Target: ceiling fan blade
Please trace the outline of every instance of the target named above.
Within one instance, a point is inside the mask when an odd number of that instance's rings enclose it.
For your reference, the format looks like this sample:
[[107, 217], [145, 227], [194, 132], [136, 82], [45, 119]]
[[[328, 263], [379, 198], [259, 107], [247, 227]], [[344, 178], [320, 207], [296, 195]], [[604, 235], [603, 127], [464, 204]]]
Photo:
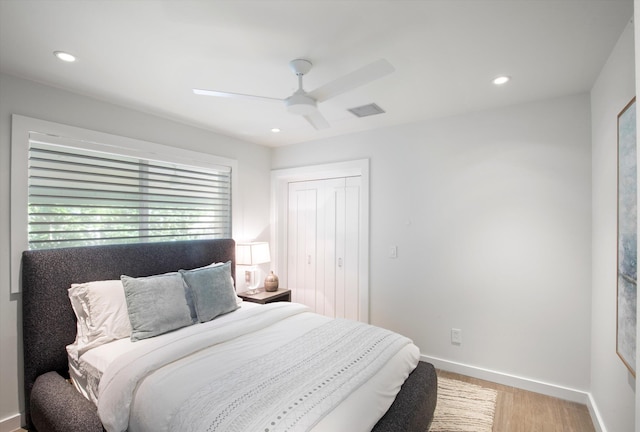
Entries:
[[358, 87], [383, 77], [393, 72], [396, 69], [385, 59], [380, 59], [361, 68], [326, 84], [308, 93], [308, 95], [315, 99], [317, 102], [321, 102]]
[[322, 129], [326, 129], [330, 127], [329, 123], [319, 111], [315, 111], [317, 112], [307, 115], [302, 116], [317, 130]]
[[267, 100], [276, 101], [281, 102], [285, 100], [283, 99], [252, 95], [243, 94], [237, 93], [223, 92], [211, 90], [199, 89], [194, 88], [193, 93], [198, 95], [202, 95], [219, 97], [236, 98], [244, 99]]

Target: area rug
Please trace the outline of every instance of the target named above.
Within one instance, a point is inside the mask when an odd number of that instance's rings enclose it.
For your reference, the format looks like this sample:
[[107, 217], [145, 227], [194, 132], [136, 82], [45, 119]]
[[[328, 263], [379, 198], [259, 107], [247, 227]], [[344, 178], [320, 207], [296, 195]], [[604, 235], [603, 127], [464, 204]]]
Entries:
[[456, 380], [438, 377], [438, 398], [433, 421], [428, 432], [492, 432], [497, 393], [495, 390]]

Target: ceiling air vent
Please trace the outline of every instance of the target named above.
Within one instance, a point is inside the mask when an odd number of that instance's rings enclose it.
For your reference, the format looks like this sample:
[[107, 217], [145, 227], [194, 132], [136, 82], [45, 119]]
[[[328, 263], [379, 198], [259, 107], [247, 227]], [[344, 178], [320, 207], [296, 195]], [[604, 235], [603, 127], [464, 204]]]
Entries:
[[380, 114], [384, 113], [386, 112], [375, 103], [370, 104], [361, 106], [353, 108], [348, 109], [351, 113], [358, 117], [363, 117]]

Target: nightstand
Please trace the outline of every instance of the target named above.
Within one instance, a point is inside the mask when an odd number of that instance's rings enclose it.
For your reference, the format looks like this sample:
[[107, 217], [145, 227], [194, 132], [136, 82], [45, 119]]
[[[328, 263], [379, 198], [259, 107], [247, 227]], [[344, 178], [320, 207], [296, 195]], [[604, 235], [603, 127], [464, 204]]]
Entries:
[[245, 301], [263, 304], [280, 301], [284, 301], [291, 302], [291, 290], [287, 289], [279, 289], [273, 292], [268, 292], [263, 289], [265, 288], [259, 288], [259, 292], [256, 294], [249, 294], [246, 292], [236, 294]]

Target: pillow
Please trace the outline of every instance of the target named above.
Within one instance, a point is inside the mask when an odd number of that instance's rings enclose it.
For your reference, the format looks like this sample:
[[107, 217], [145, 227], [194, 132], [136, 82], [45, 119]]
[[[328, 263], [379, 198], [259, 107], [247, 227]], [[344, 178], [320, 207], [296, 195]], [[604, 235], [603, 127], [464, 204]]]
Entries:
[[111, 341], [131, 336], [131, 326], [129, 320], [123, 286], [121, 280], [90, 281], [82, 284], [73, 284], [68, 291], [71, 304], [77, 318], [77, 328], [76, 347], [78, 356], [90, 349]]
[[85, 314], [78, 296], [77, 287], [78, 289], [79, 284], [72, 284], [71, 288], [68, 289], [68, 294], [73, 311], [76, 316], [77, 326], [76, 339], [74, 344], [78, 344], [81, 340], [85, 340], [86, 336], [88, 332], [86, 324], [86, 314]]
[[[187, 286], [186, 293], [187, 303], [189, 307], [193, 321], [193, 323], [198, 322], [198, 319], [193, 298], [192, 293], [191, 295], [191, 291]], [[222, 266], [226, 263], [220, 262], [215, 262], [206, 266], [190, 270], [188, 271], [196, 270], [213, 267]], [[232, 288], [235, 284], [233, 278], [229, 271], [229, 277]], [[242, 302], [242, 298], [235, 296], [238, 307]]]
[[[189, 288], [185, 284], [185, 293], [188, 307], [189, 307], [193, 323], [199, 322], [197, 315], [194, 301], [193, 296]], [[194, 270], [224, 265], [224, 263], [220, 262], [215, 262], [206, 266], [193, 269]]]
[[235, 310], [239, 307], [236, 300], [236, 296], [231, 277], [231, 261], [220, 265], [190, 270], [180, 270], [180, 273], [184, 279], [188, 287], [194, 302], [197, 316], [200, 322], [207, 322], [218, 316]]
[[132, 329], [131, 338], [133, 342], [161, 334], [193, 324], [185, 293], [185, 288], [182, 276], [178, 273], [170, 273], [162, 275], [134, 278], [125, 275], [121, 276]]

